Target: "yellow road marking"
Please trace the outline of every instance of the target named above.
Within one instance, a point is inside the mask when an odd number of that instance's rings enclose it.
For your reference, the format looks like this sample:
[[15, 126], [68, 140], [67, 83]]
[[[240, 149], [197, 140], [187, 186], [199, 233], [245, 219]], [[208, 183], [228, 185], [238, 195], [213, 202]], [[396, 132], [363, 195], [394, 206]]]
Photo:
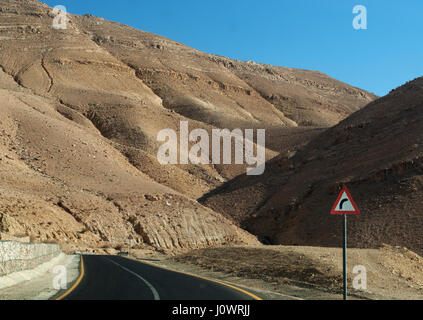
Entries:
[[84, 264], [82, 255], [80, 255], [80, 260], [81, 270], [80, 275], [77, 280], [69, 290], [68, 290], [62, 295], [55, 300], [61, 300], [63, 299], [71, 293], [80, 283], [84, 276]]
[[[198, 275], [182, 271], [180, 271], [161, 266], [157, 265], [147, 262], [142, 261], [142, 263], [144, 263], [154, 267], [161, 268], [161, 269], [182, 274], [187, 275], [205, 280], [220, 284], [231, 288], [241, 292], [251, 297], [255, 300], [263, 300], [263, 299], [245, 290], [231, 285], [221, 281], [213, 279]], [[140, 262], [141, 261], [134, 259], [130, 259], [132, 260]]]

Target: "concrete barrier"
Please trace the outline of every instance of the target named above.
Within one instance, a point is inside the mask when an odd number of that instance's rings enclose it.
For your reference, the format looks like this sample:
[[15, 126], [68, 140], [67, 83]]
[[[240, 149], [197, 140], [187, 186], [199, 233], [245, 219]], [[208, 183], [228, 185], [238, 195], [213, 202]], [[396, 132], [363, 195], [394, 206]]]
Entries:
[[41, 264], [50, 260], [57, 256], [62, 252], [60, 246], [56, 244], [34, 243], [25, 243], [13, 241], [4, 241], [0, 240], [0, 277], [4, 276], [11, 273], [34, 268]]

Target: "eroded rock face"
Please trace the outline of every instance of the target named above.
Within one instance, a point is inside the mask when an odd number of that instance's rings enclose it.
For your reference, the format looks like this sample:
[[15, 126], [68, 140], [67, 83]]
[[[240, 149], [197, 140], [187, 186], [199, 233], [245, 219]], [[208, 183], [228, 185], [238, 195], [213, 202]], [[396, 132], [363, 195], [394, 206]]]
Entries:
[[[190, 126], [210, 131], [214, 128], [268, 128], [268, 159], [304, 143], [321, 131], [306, 126], [328, 126], [336, 123], [374, 98], [371, 94], [341, 83], [322, 74], [235, 61], [200, 52], [176, 42], [99, 18], [69, 15], [67, 30], [52, 29], [53, 16], [49, 7], [37, 1], [0, 0], [0, 210], [3, 214], [1, 229], [9, 234], [26, 235], [37, 241], [57, 241], [70, 248], [84, 247], [109, 249], [128, 244], [129, 237], [135, 245], [144, 245], [163, 250], [184, 249], [232, 243], [257, 243], [256, 239], [216, 212], [204, 207], [193, 200], [214, 189], [225, 181], [245, 172], [245, 166], [174, 165], [163, 167], [157, 161], [157, 133], [166, 127], [178, 131], [180, 121], [189, 121]], [[282, 143], [280, 137], [295, 137], [295, 142], [287, 146]], [[326, 115], [319, 118], [317, 113]]]
[[[166, 187], [155, 182], [132, 166], [122, 154], [111, 146], [107, 140], [91, 129], [74, 123], [56, 112], [53, 100], [32, 95], [28, 90], [16, 86], [15, 90], [0, 90], [3, 117], [0, 124], [2, 142], [0, 149], [2, 156], [0, 172], [2, 183], [0, 187], [1, 200], [0, 204], [2, 232], [30, 236], [33, 241], [57, 241], [66, 248], [89, 247], [113, 247], [127, 243], [130, 236], [134, 239], [133, 245], [145, 245], [164, 250], [175, 250], [223, 244], [231, 242], [256, 243], [256, 239], [216, 213]], [[129, 216], [134, 215], [140, 227], [135, 227]]]

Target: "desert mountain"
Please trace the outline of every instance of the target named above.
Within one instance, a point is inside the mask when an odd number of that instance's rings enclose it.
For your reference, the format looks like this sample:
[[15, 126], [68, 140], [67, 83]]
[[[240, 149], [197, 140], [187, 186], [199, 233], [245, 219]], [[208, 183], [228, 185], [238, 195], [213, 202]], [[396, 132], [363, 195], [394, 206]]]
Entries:
[[38, 1], [0, 0], [0, 228], [3, 233], [29, 235], [35, 240], [59, 241], [70, 246], [107, 247], [128, 243], [129, 238], [137, 245], [148, 245], [158, 249], [190, 248], [229, 243], [257, 243], [256, 239], [217, 212], [201, 205], [194, 200], [244, 172], [244, 165], [159, 165], [156, 155], [159, 145], [156, 138], [159, 131], [168, 128], [179, 131], [180, 121], [189, 121], [190, 128], [203, 128], [209, 132], [215, 128], [267, 128], [267, 159], [294, 151], [329, 126], [333, 125], [376, 98], [374, 95], [331, 78], [319, 72], [292, 69], [239, 61], [204, 53], [168, 39], [89, 15], [82, 16], [68, 15], [67, 30], [58, 30], [52, 27], [54, 16], [51, 8]]
[[383, 243], [410, 248], [421, 254], [423, 239], [423, 216], [421, 208], [423, 200], [423, 78], [418, 78], [392, 91], [386, 96], [371, 103], [330, 129], [320, 134], [290, 158], [281, 156], [270, 161], [265, 175], [257, 177], [240, 176], [203, 199], [206, 205], [231, 217], [250, 231], [268, 239], [271, 243], [329, 246], [342, 244], [342, 230], [341, 217], [331, 216], [330, 211], [342, 184], [347, 185], [361, 212], [361, 216], [351, 216], [349, 220], [349, 242], [354, 247], [375, 247]]

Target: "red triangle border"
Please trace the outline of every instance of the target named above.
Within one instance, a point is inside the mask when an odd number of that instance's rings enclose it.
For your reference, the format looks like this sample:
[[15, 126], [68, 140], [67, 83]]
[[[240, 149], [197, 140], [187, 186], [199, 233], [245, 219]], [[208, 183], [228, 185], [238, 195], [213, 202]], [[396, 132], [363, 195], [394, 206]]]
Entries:
[[[349, 191], [347, 187], [344, 185], [341, 190], [336, 201], [332, 208], [330, 213], [334, 215], [347, 214], [356, 215], [360, 215], [360, 212]], [[335, 211], [336, 208], [341, 199], [342, 195], [344, 191], [345, 191], [355, 211]]]

